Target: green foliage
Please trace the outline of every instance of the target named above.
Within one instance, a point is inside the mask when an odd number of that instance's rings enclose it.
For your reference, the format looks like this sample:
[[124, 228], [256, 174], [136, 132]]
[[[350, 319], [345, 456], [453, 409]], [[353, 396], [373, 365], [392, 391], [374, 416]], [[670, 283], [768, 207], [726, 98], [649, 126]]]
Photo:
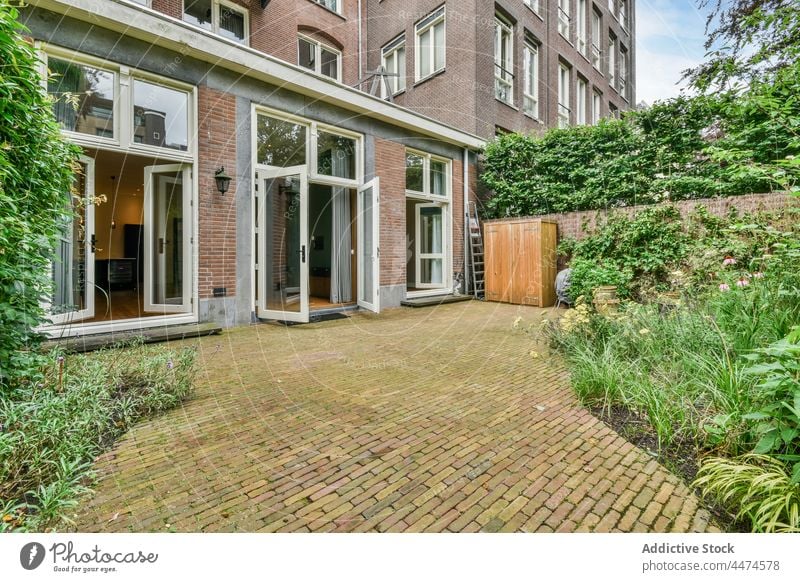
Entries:
[[77, 150], [63, 139], [51, 111], [51, 103], [43, 92], [37, 68], [39, 63], [34, 48], [22, 39], [20, 26], [16, 21], [18, 11], [5, 0], [0, 0], [0, 389], [27, 375], [38, 363], [33, 348], [38, 338], [33, 329], [45, 319], [40, 303], [50, 292], [49, 267], [56, 239], [68, 205]]
[[797, 131], [800, 126], [800, 67], [799, 63], [768, 83], [754, 83], [747, 94], [722, 93], [711, 96], [681, 97], [658, 103], [646, 109], [626, 113], [621, 120], [606, 119], [594, 126], [577, 126], [547, 131], [543, 136], [506, 134], [487, 144], [481, 178], [493, 193], [483, 209], [489, 217], [524, 216], [619, 207], [700, 198], [795, 189], [800, 173], [800, 142]]
[[721, 458], [717, 457], [708, 459], [703, 463], [693, 484], [706, 494], [714, 497], [724, 505], [733, 509], [739, 518], [746, 518], [750, 520], [754, 532], [800, 532], [800, 484], [791, 480], [782, 463], [774, 458], [763, 455], [750, 454], [734, 459]]
[[68, 522], [70, 513], [85, 492], [93, 459], [138, 420], [156, 415], [178, 405], [190, 392], [196, 372], [194, 349], [174, 350], [131, 344], [117, 349], [112, 349], [85, 356], [60, 356], [56, 353], [49, 354], [39, 383], [22, 385], [13, 395], [0, 395], [0, 531], [11, 529], [17, 530], [40, 531]]

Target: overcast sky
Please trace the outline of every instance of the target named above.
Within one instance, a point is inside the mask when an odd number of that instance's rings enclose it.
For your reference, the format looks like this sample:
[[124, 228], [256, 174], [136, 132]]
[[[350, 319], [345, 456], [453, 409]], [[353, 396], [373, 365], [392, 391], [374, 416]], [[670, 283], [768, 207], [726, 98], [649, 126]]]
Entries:
[[695, 0], [636, 0], [637, 24], [637, 102], [644, 101], [651, 105], [655, 100], [678, 96], [683, 84], [678, 85], [682, 71], [703, 61], [705, 52], [703, 46], [706, 14], [698, 10]]

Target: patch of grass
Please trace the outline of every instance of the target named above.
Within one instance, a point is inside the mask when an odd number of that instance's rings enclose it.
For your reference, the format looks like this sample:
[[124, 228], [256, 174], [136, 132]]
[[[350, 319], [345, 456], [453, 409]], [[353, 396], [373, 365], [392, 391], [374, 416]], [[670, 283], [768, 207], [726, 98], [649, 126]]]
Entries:
[[0, 531], [43, 531], [69, 524], [69, 517], [91, 482], [91, 462], [140, 419], [151, 417], [178, 405], [191, 391], [196, 371], [194, 348], [173, 349], [131, 343], [126, 345], [88, 355], [65, 355], [55, 352], [49, 355], [46, 366], [13, 393], [0, 395]]

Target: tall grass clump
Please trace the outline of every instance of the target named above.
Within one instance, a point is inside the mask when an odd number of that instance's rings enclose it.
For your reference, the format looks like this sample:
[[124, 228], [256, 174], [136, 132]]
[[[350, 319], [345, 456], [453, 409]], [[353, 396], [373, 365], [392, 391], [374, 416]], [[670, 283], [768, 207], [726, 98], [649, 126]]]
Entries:
[[[652, 236], [666, 235], [646, 247], [671, 260], [660, 262], [657, 272], [664, 276], [631, 282], [632, 293], [641, 303], [626, 302], [617, 313], [598, 314], [583, 299], [548, 329], [553, 346], [562, 353], [570, 369], [572, 386], [583, 403], [607, 413], [622, 409], [647, 424], [662, 453], [676, 450], [693, 457], [701, 467], [695, 485], [740, 518], [749, 520], [754, 531], [786, 531], [799, 528], [797, 506], [800, 484], [800, 225], [777, 216], [772, 222], [765, 216], [719, 219], [705, 215], [684, 222], [688, 238], [669, 228], [650, 228]], [[635, 251], [619, 247], [614, 238], [625, 240], [625, 224], [615, 220], [611, 233], [603, 230], [578, 243], [581, 261], [624, 257], [620, 269]], [[642, 221], [629, 225], [642, 236]], [[669, 255], [672, 243], [679, 252]]]
[[169, 349], [134, 343], [88, 355], [66, 355], [56, 352], [50, 354], [39, 374], [12, 393], [0, 395], [0, 531], [42, 531], [67, 526], [81, 495], [87, 492], [91, 483], [91, 464], [94, 458], [137, 422], [179, 405], [191, 391], [195, 375], [195, 352], [191, 348]]

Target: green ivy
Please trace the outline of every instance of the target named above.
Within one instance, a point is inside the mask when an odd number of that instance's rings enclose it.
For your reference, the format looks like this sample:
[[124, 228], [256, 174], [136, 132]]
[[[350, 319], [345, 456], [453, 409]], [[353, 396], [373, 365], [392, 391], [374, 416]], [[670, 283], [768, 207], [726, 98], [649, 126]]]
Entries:
[[43, 90], [38, 70], [39, 62], [34, 48], [22, 38], [23, 27], [17, 21], [18, 12], [5, 0], [0, 0], [0, 387], [6, 387], [27, 376], [38, 362], [33, 349], [38, 339], [34, 328], [44, 321], [45, 314], [41, 304], [50, 293], [49, 267], [60, 224], [64, 217], [73, 180], [73, 173], [77, 150], [63, 139], [51, 109], [51, 103]]

